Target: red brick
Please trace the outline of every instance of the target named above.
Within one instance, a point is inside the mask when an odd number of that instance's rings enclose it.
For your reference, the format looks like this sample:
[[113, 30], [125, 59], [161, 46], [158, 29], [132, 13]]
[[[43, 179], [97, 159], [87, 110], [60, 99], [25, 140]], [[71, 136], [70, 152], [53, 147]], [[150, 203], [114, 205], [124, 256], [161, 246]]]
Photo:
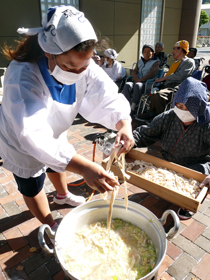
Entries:
[[187, 220], [180, 220], [180, 222], [186, 226], [189, 226], [194, 220], [191, 218]]
[[141, 205], [147, 208], [153, 207], [152, 206], [156, 203], [158, 202], [156, 201], [160, 200], [156, 197], [151, 195], [150, 196], [145, 199], [145, 200], [140, 203]]
[[5, 258], [12, 254], [13, 252], [11, 248], [8, 244], [6, 244], [0, 247], [0, 261]]
[[22, 194], [18, 191], [2, 198], [0, 198], [0, 204], [3, 205], [7, 203], [15, 200], [22, 197]]
[[34, 218], [32, 219], [27, 221], [19, 225], [18, 224], [18, 228], [23, 235], [27, 234], [32, 231], [38, 227], [42, 226], [41, 225], [41, 223], [37, 220], [39, 219]]
[[93, 148], [86, 144], [81, 144], [81, 148], [82, 147], [87, 150], [91, 150], [91, 152]]
[[3, 234], [7, 240], [8, 243], [13, 250], [14, 251], [16, 251], [23, 247], [24, 247], [28, 244], [26, 240], [23, 236], [18, 229], [19, 228], [14, 228], [4, 232], [3, 233]]
[[172, 243], [168, 241], [167, 242], [167, 252], [166, 252], [168, 256], [175, 260], [183, 251]]
[[76, 149], [76, 151], [78, 154], [82, 154], [87, 151], [86, 150], [86, 149], [79, 147], [80, 148]]
[[198, 237], [203, 233], [206, 228], [207, 227], [194, 220], [193, 221], [187, 228], [185, 228], [181, 234], [182, 235], [192, 241], [195, 241], [197, 238]]
[[0, 265], [2, 269], [2, 270], [6, 271], [14, 267], [31, 256], [32, 256], [33, 253], [30, 252], [30, 246], [27, 246], [11, 254], [5, 258], [0, 261]]
[[[1, 180], [1, 179], [5, 178], [7, 175], [6, 174], [2, 172], [1, 174], [0, 172], [0, 182]], [[0, 277], [0, 279], [1, 279], [1, 278]]]
[[169, 274], [165, 272], [166, 273], [163, 273], [160, 277], [159, 276], [157, 280], [174, 280], [174, 278], [169, 275]]
[[64, 209], [59, 209], [58, 211], [63, 217], [67, 215], [73, 208], [68, 208]]
[[131, 184], [128, 184], [128, 188], [131, 192], [136, 193], [142, 193], [142, 192], [146, 193], [148, 192], [144, 190], [139, 187], [136, 186]]
[[82, 136], [78, 134], [74, 134], [74, 137], [78, 139], [79, 140], [84, 140], [86, 139]]
[[0, 270], [0, 280], [5, 280], [6, 279], [1, 269]]
[[65, 280], [64, 277], [63, 271], [60, 271], [60, 272], [56, 274], [53, 278], [55, 280]]
[[23, 197], [21, 197], [15, 200], [18, 206], [21, 206], [25, 205], [25, 201], [24, 201]]
[[169, 266], [173, 263], [173, 259], [171, 258], [167, 255], [165, 255], [164, 259], [161, 265], [160, 266], [158, 273], [159, 276], [162, 275], [163, 272], [167, 269], [168, 269]]
[[0, 215], [4, 214], [5, 212], [1, 205], [0, 206]]
[[28, 217], [22, 213], [23, 214], [17, 215], [14, 217], [16, 218], [8, 219], [8, 222], [4, 223], [0, 225], [0, 232], [2, 232], [17, 226], [20, 224], [24, 223], [27, 219], [28, 221]]
[[7, 176], [3, 178], [1, 178], [0, 183], [3, 184], [8, 182], [15, 179], [14, 178], [14, 177], [12, 173]]
[[[12, 175], [14, 174], [10, 171], [2, 167], [2, 169], [7, 176]], [[13, 176], [13, 178], [14, 178], [14, 177]]]
[[[122, 184], [119, 189], [118, 193], [124, 197], [125, 195], [125, 188]], [[129, 196], [133, 194], [134, 193], [130, 192], [127, 188], [127, 195]]]
[[71, 144], [73, 144], [79, 141], [78, 139], [72, 139], [69, 141], [67, 141]]
[[192, 273], [198, 277], [199, 278], [203, 280], [209, 280], [210, 278], [210, 254], [206, 254], [197, 265], [193, 268]]
[[6, 193], [11, 194], [18, 191], [17, 186], [16, 184], [11, 181], [8, 183], [4, 184], [4, 189], [8, 192]]

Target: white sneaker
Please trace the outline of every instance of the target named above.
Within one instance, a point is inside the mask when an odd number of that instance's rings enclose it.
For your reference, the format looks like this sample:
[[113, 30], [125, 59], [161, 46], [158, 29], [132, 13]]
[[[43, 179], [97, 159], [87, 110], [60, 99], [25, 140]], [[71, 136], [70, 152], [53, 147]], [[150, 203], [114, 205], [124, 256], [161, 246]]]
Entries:
[[69, 192], [68, 192], [67, 196], [65, 198], [61, 199], [59, 199], [56, 197], [53, 198], [54, 202], [60, 205], [69, 204], [67, 205], [74, 206], [78, 206], [84, 204], [86, 201], [84, 197], [82, 196], [77, 196]]

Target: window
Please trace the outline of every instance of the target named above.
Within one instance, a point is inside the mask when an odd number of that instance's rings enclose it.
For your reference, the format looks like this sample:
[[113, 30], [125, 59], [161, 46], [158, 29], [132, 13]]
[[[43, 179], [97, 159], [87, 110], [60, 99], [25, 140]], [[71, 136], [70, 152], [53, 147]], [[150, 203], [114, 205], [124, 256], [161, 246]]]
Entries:
[[71, 5], [78, 9], [79, 9], [79, 0], [40, 0], [41, 4], [41, 7], [42, 17], [47, 13], [47, 9], [54, 6], [61, 5]]
[[160, 39], [161, 22], [162, 14], [162, 10], [163, 0], [142, 0], [141, 24], [140, 45], [140, 53], [141, 55], [141, 51], [144, 44], [150, 44], [154, 46]]

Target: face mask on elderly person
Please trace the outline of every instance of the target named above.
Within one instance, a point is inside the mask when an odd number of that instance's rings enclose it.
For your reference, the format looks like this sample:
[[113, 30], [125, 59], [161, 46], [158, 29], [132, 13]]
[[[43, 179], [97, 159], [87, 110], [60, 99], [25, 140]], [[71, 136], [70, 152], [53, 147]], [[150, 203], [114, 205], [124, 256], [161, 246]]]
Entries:
[[174, 108], [174, 111], [175, 113], [182, 122], [185, 123], [191, 122], [195, 120], [195, 117], [187, 110], [188, 111], [180, 109], [177, 106], [177, 104]]
[[[180, 86], [174, 97], [173, 102], [174, 111], [181, 120], [182, 117], [183, 122], [188, 122], [193, 121], [192, 117], [193, 116], [197, 123], [202, 124], [209, 123], [210, 121], [210, 107], [208, 103], [207, 94], [207, 89], [206, 84], [194, 78], [190, 77], [186, 79], [185, 79]], [[186, 108], [189, 111], [176, 109], [178, 103], [182, 103]], [[184, 112], [189, 112], [189, 113], [183, 113]], [[191, 116], [188, 114], [190, 113], [192, 115]], [[183, 121], [184, 118], [186, 120], [184, 121]], [[186, 121], [187, 118], [188, 121]]]

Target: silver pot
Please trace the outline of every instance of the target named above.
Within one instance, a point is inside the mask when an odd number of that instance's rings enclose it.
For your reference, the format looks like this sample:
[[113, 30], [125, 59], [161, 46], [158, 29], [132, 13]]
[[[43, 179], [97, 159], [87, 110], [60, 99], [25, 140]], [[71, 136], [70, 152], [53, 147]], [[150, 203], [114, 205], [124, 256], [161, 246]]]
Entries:
[[[146, 208], [136, 203], [129, 201], [127, 210], [126, 212], [124, 199], [115, 199], [112, 218], [119, 218], [129, 222], [145, 231], [152, 241], [156, 249], [157, 257], [157, 261], [156, 265], [152, 271], [140, 280], [153, 280], [157, 279], [158, 271], [166, 252], [167, 244], [167, 240], [173, 237], [177, 232], [179, 228], [179, 220], [175, 212], [171, 210], [166, 210], [160, 220], [150, 211]], [[107, 219], [109, 205], [106, 201], [99, 199], [84, 204], [76, 208], [70, 212], [64, 217], [59, 226], [56, 234], [53, 233], [48, 225], [42, 225], [39, 229], [38, 237], [40, 245], [44, 251], [51, 255], [55, 255], [61, 266], [64, 271], [65, 275], [74, 280], [80, 280], [73, 275], [67, 268], [64, 261], [64, 258], [67, 241], [84, 225]], [[174, 227], [166, 234], [163, 227], [169, 214], [171, 214], [174, 220]], [[49, 237], [55, 239], [54, 249], [50, 249], [45, 242], [44, 235], [45, 230]]]

